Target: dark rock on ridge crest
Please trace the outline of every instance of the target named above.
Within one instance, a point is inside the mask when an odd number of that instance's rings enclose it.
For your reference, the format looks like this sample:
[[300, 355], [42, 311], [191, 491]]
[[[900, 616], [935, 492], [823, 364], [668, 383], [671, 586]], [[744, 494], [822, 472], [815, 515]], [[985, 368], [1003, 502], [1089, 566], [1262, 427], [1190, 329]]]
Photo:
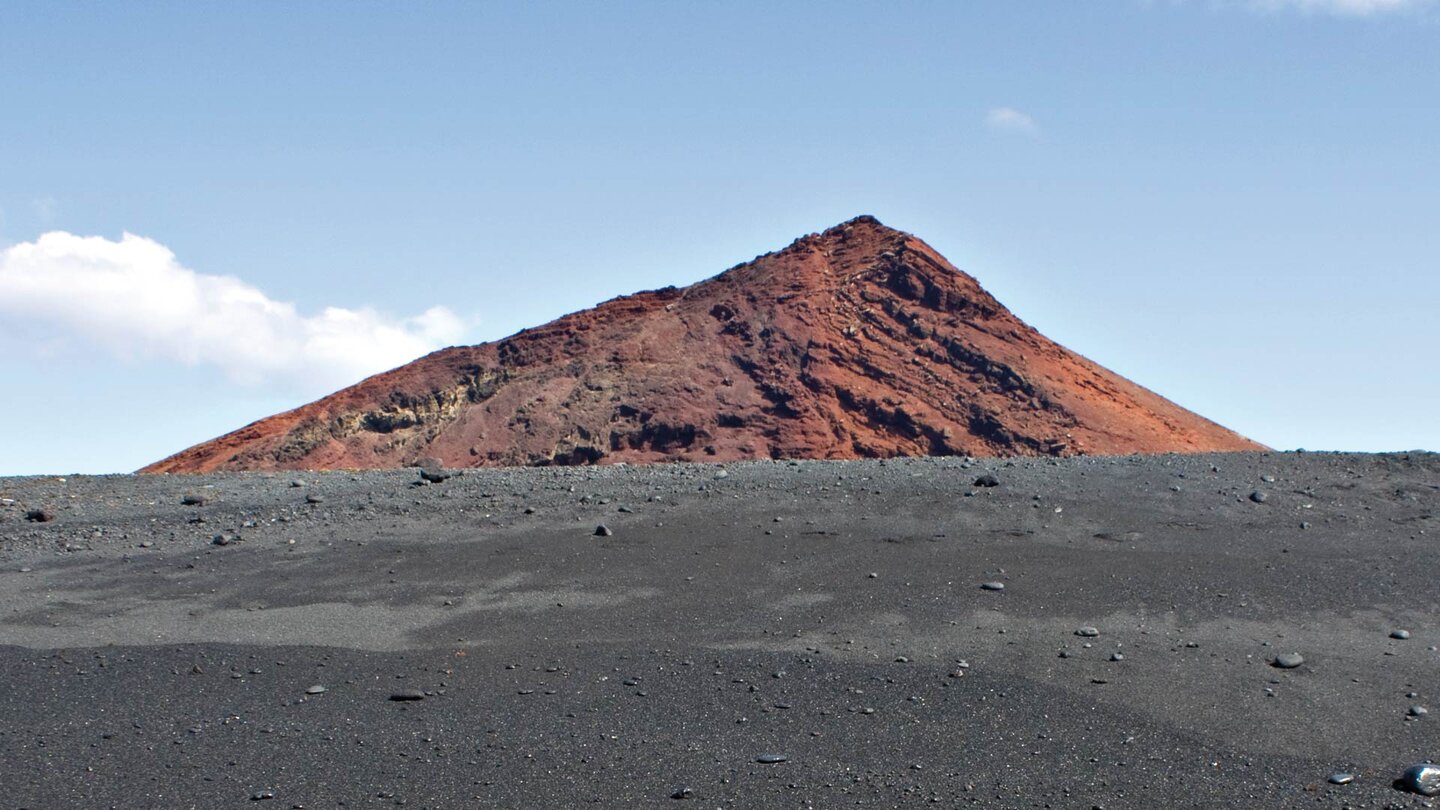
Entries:
[[270, 417], [147, 466], [141, 472], [404, 467], [422, 459], [449, 467], [801, 458], [843, 459], [923, 455], [1038, 456], [1251, 450], [1262, 446], [1204, 419], [1058, 345], [1029, 327], [922, 241], [863, 215], [684, 289], [666, 288], [618, 298], [493, 343], [444, 349], [302, 407]]

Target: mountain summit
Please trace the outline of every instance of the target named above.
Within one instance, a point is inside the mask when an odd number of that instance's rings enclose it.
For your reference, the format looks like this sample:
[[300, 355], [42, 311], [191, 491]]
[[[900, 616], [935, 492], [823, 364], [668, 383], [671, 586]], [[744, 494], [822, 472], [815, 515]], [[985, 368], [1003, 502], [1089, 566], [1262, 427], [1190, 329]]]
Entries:
[[1253, 450], [1261, 447], [1057, 345], [1024, 323], [923, 241], [863, 215], [684, 289], [668, 288], [621, 297], [493, 343], [444, 349], [302, 407], [270, 417], [146, 467], [140, 472], [401, 467], [431, 457], [453, 467], [794, 458], [844, 459], [909, 455], [1066, 455]]

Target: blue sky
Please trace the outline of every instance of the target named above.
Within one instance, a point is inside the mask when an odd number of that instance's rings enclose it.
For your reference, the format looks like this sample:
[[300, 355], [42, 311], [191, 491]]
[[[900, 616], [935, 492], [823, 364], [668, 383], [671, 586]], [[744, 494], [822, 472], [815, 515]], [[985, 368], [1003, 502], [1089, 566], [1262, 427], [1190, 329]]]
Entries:
[[1129, 0], [895, 3], [63, 3], [10, 0], [0, 7], [0, 381], [9, 423], [0, 440], [0, 474], [127, 471], [441, 345], [487, 341], [637, 289], [689, 283], [863, 212], [923, 237], [1044, 334], [1193, 410], [1276, 448], [1440, 451], [1440, 266], [1440, 4], [1423, 0]]

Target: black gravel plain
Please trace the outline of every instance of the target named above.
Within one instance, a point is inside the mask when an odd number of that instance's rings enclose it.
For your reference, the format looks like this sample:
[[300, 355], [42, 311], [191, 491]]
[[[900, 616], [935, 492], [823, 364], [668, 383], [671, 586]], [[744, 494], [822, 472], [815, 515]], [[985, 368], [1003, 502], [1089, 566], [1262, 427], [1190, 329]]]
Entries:
[[1253, 453], [1052, 460], [928, 459], [465, 471], [429, 484], [416, 471], [0, 478], [0, 806], [17, 808], [904, 807], [1083, 808], [1238, 807], [1413, 808], [1440, 804], [1396, 783], [1411, 764], [1440, 759], [1439, 713], [1440, 682], [1440, 456], [1429, 454]]

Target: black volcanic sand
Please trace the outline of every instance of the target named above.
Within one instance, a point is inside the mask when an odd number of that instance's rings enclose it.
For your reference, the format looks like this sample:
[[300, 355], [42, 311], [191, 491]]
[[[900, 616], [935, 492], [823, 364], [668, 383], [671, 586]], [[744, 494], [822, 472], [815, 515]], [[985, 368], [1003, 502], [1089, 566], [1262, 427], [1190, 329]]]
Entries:
[[[1440, 803], [1394, 787], [1405, 766], [1440, 754], [1440, 455], [1253, 454], [1013, 461], [945, 459], [471, 471], [440, 484], [418, 485], [416, 472], [0, 479], [0, 805], [7, 807], [636, 807], [1422, 807]], [[1293, 670], [1270, 665], [1277, 654], [1304, 655]], [[1356, 775], [1347, 786], [1325, 781], [1340, 770]], [[51, 522], [26, 521], [35, 508], [53, 512]], [[424, 700], [390, 700], [405, 690], [422, 690]], [[999, 486], [971, 486], [988, 472]]]

